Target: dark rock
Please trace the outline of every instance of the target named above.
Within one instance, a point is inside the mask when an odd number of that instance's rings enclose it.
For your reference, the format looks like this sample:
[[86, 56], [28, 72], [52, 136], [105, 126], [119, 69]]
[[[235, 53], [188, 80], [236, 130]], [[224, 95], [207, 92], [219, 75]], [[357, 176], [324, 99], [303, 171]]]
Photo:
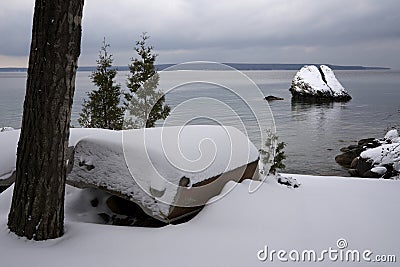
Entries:
[[283, 100], [285, 99], [283, 98], [270, 95], [268, 97], [267, 95], [264, 99], [268, 101]]
[[352, 162], [358, 155], [356, 152], [352, 151], [349, 150], [349, 151], [335, 157], [335, 161], [340, 165], [346, 168], [350, 168]]
[[113, 212], [117, 214], [124, 215], [134, 216], [138, 211], [140, 208], [136, 203], [114, 195], [111, 195], [106, 201], [107, 207]]
[[351, 169], [355, 169], [356, 168], [358, 163], [359, 157], [356, 157], [356, 159], [355, 157], [351, 163], [350, 167]]
[[357, 169], [349, 169], [348, 171], [351, 176], [354, 177], [359, 177], [360, 175]]
[[90, 202], [92, 207], [97, 207], [99, 205], [99, 201], [96, 197], [94, 200], [93, 198]]
[[182, 177], [179, 182], [179, 186], [185, 187], [189, 187], [190, 185], [190, 179], [186, 177]]
[[369, 148], [374, 148], [379, 146], [380, 144], [379, 140], [378, 140], [374, 138], [369, 138], [365, 139], [362, 139], [358, 142], [358, 146], [362, 146], [360, 147], [367, 146]]
[[366, 172], [370, 171], [373, 166], [372, 163], [368, 162], [367, 160], [363, 158], [359, 158], [357, 162], [357, 164], [356, 168], [361, 177], [366, 177], [365, 174]]
[[381, 178], [382, 176], [382, 175], [375, 173], [370, 170], [369, 170], [365, 172], [364, 173], [362, 176], [362, 177], [367, 178]]
[[280, 176], [277, 178], [277, 182], [282, 185], [284, 185], [290, 187], [297, 188], [301, 185], [297, 182], [297, 180], [291, 177], [284, 177]]
[[387, 164], [384, 166], [387, 170], [385, 174], [383, 176], [384, 179], [390, 179], [390, 178], [395, 176], [399, 174], [394, 170], [393, 164]]
[[106, 200], [107, 207], [115, 214], [110, 216], [110, 223], [114, 225], [129, 226], [154, 227], [161, 227], [166, 225], [166, 223], [160, 221], [148, 215], [141, 209], [139, 205], [133, 202], [117, 196], [113, 195]]
[[99, 213], [98, 215], [102, 218], [105, 223], [109, 223], [111, 218], [108, 214], [104, 213]]

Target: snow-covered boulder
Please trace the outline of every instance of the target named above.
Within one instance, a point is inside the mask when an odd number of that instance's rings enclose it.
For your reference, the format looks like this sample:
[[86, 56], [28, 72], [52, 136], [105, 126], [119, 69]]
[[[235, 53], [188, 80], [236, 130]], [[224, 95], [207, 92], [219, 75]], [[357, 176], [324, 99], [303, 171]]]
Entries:
[[200, 209], [211, 198], [219, 194], [225, 184], [231, 180], [238, 182], [244, 179], [250, 179], [258, 174], [258, 151], [245, 135], [235, 128], [218, 126], [186, 126], [184, 127], [170, 127], [143, 129], [124, 131], [108, 131], [86, 137], [77, 142], [74, 153], [72, 170], [67, 178], [67, 182], [72, 185], [84, 188], [88, 187], [99, 188], [107, 192], [136, 203], [150, 216], [164, 222], [168, 222]]
[[290, 90], [294, 99], [303, 100], [326, 101], [347, 101], [351, 99], [351, 97], [334, 75], [334, 72], [327, 65], [322, 65], [318, 67], [314, 65], [308, 65], [310, 66], [305, 66], [298, 71], [292, 81]]

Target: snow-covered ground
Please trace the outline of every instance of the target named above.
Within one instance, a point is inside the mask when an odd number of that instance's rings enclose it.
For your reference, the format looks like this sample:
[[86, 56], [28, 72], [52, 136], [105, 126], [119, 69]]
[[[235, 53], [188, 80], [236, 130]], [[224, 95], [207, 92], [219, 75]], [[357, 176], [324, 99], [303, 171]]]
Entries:
[[[263, 251], [267, 245], [270, 254], [272, 250], [284, 250], [295, 258], [297, 250], [301, 255], [304, 250], [315, 250], [319, 259], [322, 252], [325, 261], [314, 263], [307, 262], [295, 263], [287, 255], [280, 255], [282, 259], [288, 259], [289, 266], [398, 266], [398, 263], [365, 263], [363, 256], [372, 260], [379, 255], [395, 255], [400, 262], [400, 251], [400, 202], [398, 198], [400, 190], [400, 182], [392, 180], [328, 177], [316, 177], [300, 175], [290, 175], [298, 180], [301, 186], [295, 189], [276, 184], [275, 179], [269, 179], [253, 194], [248, 193], [249, 181], [239, 184], [223, 198], [206, 206], [200, 214], [188, 223], [155, 229], [131, 227], [122, 227], [85, 223], [79, 216], [82, 210], [76, 197], [80, 190], [68, 188], [66, 199], [66, 232], [64, 236], [56, 240], [40, 242], [28, 241], [9, 232], [6, 225], [11, 198], [12, 187], [0, 194], [0, 266], [60, 266], [187, 266], [288, 266], [278, 259], [278, 254], [274, 253], [272, 263], [269, 257], [264, 263], [257, 258], [265, 257]], [[360, 262], [345, 263], [346, 254], [348, 250], [361, 252]], [[323, 250], [331, 251], [332, 257], [339, 256], [335, 262], [329, 259], [329, 254]], [[232, 186], [232, 181], [227, 188]], [[342, 261], [340, 255], [344, 255]]]

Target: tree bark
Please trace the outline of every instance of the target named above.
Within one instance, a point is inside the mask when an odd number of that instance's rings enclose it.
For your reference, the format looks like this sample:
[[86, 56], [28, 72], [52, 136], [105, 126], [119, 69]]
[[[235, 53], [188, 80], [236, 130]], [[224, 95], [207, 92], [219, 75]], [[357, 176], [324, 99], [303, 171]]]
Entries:
[[84, 0], [36, 0], [35, 5], [27, 82], [21, 132], [17, 151], [16, 178], [11, 208], [8, 219], [8, 226], [10, 230], [20, 236], [24, 236], [29, 239], [42, 240], [56, 238], [62, 236], [64, 231], [64, 204], [66, 173], [66, 155], [68, 144], [70, 119], [75, 85], [75, 77], [77, 66], [77, 60], [80, 53], [82, 8]]

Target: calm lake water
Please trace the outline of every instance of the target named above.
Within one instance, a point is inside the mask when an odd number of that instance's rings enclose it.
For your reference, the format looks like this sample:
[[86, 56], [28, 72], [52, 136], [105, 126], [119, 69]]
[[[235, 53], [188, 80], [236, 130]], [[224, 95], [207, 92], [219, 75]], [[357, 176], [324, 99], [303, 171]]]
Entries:
[[[334, 157], [340, 153], [340, 148], [354, 143], [361, 138], [374, 137], [383, 137], [387, 128], [400, 126], [400, 71], [383, 70], [371, 71], [335, 71], [337, 77], [354, 98], [348, 103], [315, 104], [291, 102], [291, 96], [288, 90], [295, 71], [251, 71], [245, 72], [257, 85], [264, 95], [274, 95], [286, 99], [282, 101], [269, 102], [274, 116], [279, 140], [288, 143], [285, 151], [287, 155], [285, 172], [303, 174], [326, 175], [347, 175], [346, 171], [335, 163]], [[0, 73], [0, 127], [9, 126], [16, 128], [20, 128], [26, 78], [26, 73]], [[167, 102], [173, 107], [182, 102], [193, 97], [208, 97], [217, 99], [223, 102], [228, 102], [233, 109], [237, 109], [250, 129], [249, 136], [252, 141], [257, 138], [252, 135], [252, 122], [253, 118], [247, 109], [233, 95], [229, 95], [225, 90], [219, 90], [209, 86], [201, 85], [188, 90], [173, 91], [166, 96]], [[78, 126], [77, 120], [86, 92], [94, 88], [90, 81], [88, 72], [77, 72], [76, 90], [72, 114], [72, 125]], [[204, 107], [211, 113], [223, 116], [218, 105]], [[118, 80], [124, 88], [127, 72], [119, 72]], [[224, 118], [228, 121], [232, 118]]]

